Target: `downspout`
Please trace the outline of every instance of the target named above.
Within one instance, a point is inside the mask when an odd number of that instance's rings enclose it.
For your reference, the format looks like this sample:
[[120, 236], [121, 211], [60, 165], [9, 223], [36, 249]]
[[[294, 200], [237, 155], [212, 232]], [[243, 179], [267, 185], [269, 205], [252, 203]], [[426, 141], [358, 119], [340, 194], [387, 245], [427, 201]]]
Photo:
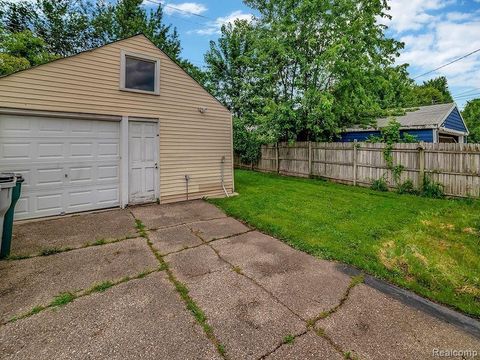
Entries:
[[226, 157], [224, 156], [222, 156], [221, 163], [221, 184], [226, 196], [229, 197], [229, 195], [225, 187], [224, 182], [224, 170], [226, 159]]

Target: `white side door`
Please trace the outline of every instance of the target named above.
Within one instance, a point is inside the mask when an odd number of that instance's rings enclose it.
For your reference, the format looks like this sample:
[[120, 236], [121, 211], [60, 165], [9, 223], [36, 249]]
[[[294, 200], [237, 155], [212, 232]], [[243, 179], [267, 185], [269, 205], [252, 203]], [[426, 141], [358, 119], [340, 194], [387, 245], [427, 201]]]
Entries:
[[136, 204], [154, 202], [158, 196], [158, 151], [159, 147], [157, 141], [158, 127], [158, 123], [154, 122], [129, 121], [129, 204]]

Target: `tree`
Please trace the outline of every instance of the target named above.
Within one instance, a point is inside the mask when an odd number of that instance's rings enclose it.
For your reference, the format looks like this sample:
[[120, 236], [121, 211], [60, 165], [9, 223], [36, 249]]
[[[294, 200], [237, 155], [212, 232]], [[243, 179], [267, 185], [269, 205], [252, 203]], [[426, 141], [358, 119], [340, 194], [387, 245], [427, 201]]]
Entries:
[[448, 82], [446, 78], [447, 77], [441, 76], [436, 78], [435, 78], [424, 82], [423, 86], [432, 88], [436, 89], [441, 93], [443, 98], [441, 99], [446, 103], [453, 102], [453, 99], [449, 89]]
[[453, 99], [449, 89], [447, 79], [444, 77], [439, 77], [424, 82], [422, 85], [414, 85], [412, 88], [409, 102], [410, 106], [425, 106], [437, 104], [449, 103], [453, 102]]
[[20, 32], [14, 33], [4, 32], [0, 34], [0, 75], [4, 75], [44, 63], [52, 60], [57, 57], [46, 51], [46, 44], [42, 39], [33, 35], [31, 31], [25, 30]]
[[92, 2], [88, 0], [44, 0], [28, 1], [24, 0], [17, 3], [11, 3], [0, 0], [0, 34], [2, 38], [0, 45], [3, 60], [0, 64], [0, 71], [5, 74], [25, 68], [26, 62], [22, 60], [14, 60], [18, 57], [10, 51], [4, 43], [6, 39], [21, 37], [27, 38], [30, 42], [32, 52], [36, 52], [35, 58], [32, 54], [23, 58], [28, 60], [31, 66], [48, 61], [56, 57], [64, 57], [97, 47], [141, 33], [145, 34], [154, 44], [165, 52], [175, 61], [185, 68], [197, 81], [204, 82], [205, 78], [201, 70], [180, 56], [181, 48], [177, 30], [169, 25], [164, 24], [161, 4], [149, 11], [142, 5], [143, 0], [118, 0], [114, 2], [103, 0]]
[[118, 40], [142, 33], [148, 37], [156, 46], [160, 48], [176, 61], [180, 60], [180, 55], [181, 49], [179, 37], [176, 28], [172, 28], [171, 25], [165, 25], [163, 19], [163, 12], [161, 4], [148, 12], [142, 5], [143, 0], [120, 0], [115, 3], [111, 3], [100, 2], [93, 13], [94, 14], [92, 22], [95, 38], [101, 39], [105, 42], [109, 42]]
[[262, 91], [262, 87], [258, 83], [258, 78], [255, 73], [256, 61], [254, 52], [256, 40], [255, 38], [256, 34], [252, 25], [248, 22], [244, 20], [222, 26], [221, 31], [221, 36], [217, 43], [213, 41], [210, 42], [210, 48], [205, 55], [205, 59], [207, 66], [207, 76], [208, 82], [211, 86], [215, 95], [226, 105], [236, 118], [247, 117], [251, 114], [258, 111], [258, 105], [256, 101]]
[[[217, 43], [213, 43], [206, 58], [209, 76], [218, 86], [218, 96], [248, 127], [248, 131], [255, 129], [264, 139], [283, 140], [333, 140], [343, 127], [356, 123], [369, 124], [383, 108], [402, 105], [403, 97], [396, 97], [396, 84], [403, 88], [410, 86], [405, 68], [393, 66], [402, 44], [385, 36], [385, 28], [376, 20], [386, 16], [387, 2], [382, 0], [366, 1], [344, 0], [340, 1], [322, 0], [245, 0], [246, 4], [254, 8], [260, 16], [250, 23], [239, 23], [226, 27]], [[252, 119], [246, 122], [245, 117]]]
[[471, 134], [468, 137], [468, 143], [480, 143], [480, 99], [475, 99], [468, 102], [467, 103], [464, 110], [463, 109], [462, 115]]

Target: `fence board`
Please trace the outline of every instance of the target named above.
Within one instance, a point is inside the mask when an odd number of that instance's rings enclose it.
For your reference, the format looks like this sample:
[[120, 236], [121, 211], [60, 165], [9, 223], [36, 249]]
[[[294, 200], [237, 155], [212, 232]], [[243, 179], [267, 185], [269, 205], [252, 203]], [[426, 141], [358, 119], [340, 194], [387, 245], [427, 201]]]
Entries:
[[[343, 183], [367, 186], [373, 181], [384, 177], [392, 188], [396, 185], [384, 157], [385, 144], [375, 143], [336, 143], [299, 142], [295, 143], [282, 143], [261, 146], [261, 158], [255, 165], [242, 163], [238, 156], [234, 157], [236, 167], [256, 170], [266, 172], [277, 172], [281, 174], [302, 177], [321, 177]], [[461, 197], [480, 197], [480, 144], [441, 144], [422, 143], [418, 144], [395, 144], [392, 154], [395, 165], [402, 165], [405, 169], [401, 176], [401, 182], [411, 179], [415, 186], [419, 187], [422, 174], [421, 167], [423, 163], [425, 174], [433, 180], [443, 184], [446, 195]]]

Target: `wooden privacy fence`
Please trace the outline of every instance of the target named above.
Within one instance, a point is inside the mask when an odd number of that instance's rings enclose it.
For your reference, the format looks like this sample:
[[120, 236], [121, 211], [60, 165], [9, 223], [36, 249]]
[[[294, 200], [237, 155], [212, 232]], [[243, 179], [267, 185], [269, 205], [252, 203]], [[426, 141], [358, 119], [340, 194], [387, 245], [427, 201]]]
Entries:
[[[293, 144], [283, 143], [262, 146], [260, 159], [257, 164], [242, 164], [236, 155], [234, 164], [238, 167], [299, 177], [320, 177], [347, 184], [369, 186], [373, 181], [385, 176], [389, 186], [394, 188], [395, 184], [384, 157], [385, 144], [375, 143], [332, 143], [298, 142]], [[401, 165], [405, 168], [401, 175], [401, 183], [410, 178], [418, 189], [425, 175], [429, 176], [432, 180], [443, 184], [445, 192], [448, 196], [465, 197], [480, 197], [480, 144], [443, 144], [418, 143], [414, 144], [395, 144], [392, 154], [394, 161], [394, 165]]]

